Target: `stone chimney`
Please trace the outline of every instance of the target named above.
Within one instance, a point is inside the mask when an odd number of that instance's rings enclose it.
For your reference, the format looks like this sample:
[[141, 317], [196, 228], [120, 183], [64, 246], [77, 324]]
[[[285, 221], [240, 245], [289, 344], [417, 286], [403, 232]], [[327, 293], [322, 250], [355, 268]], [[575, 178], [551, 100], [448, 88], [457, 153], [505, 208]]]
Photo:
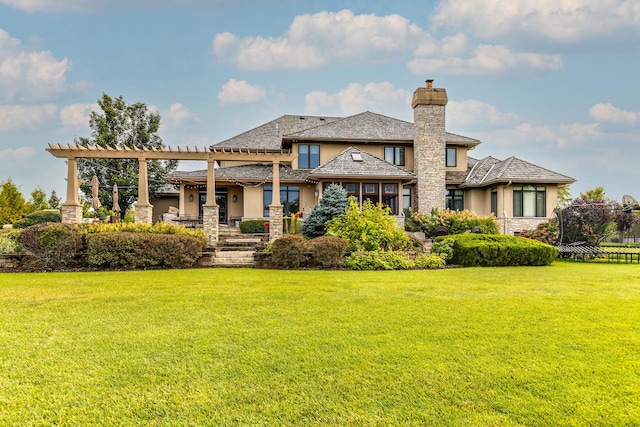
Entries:
[[446, 146], [445, 133], [445, 107], [448, 101], [446, 90], [442, 88], [433, 88], [433, 80], [426, 80], [426, 87], [417, 88], [413, 95], [412, 104], [414, 111], [414, 171], [417, 177], [415, 211], [428, 213], [434, 208], [441, 210], [445, 209], [445, 198], [446, 188], [445, 165]]

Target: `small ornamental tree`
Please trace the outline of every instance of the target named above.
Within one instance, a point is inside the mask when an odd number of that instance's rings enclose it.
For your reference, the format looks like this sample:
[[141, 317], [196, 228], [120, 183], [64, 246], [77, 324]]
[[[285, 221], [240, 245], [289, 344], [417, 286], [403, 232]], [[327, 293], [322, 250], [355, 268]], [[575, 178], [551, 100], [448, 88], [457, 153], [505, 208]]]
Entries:
[[560, 214], [563, 237], [563, 243], [569, 243], [582, 241], [592, 245], [597, 245], [611, 234], [615, 229], [613, 223], [619, 206], [616, 202], [599, 199], [592, 199], [578, 198], [573, 200], [569, 206], [563, 209]]
[[303, 236], [310, 238], [320, 237], [326, 234], [326, 223], [346, 211], [349, 205], [347, 191], [337, 184], [332, 184], [324, 191], [318, 205], [314, 206], [308, 217], [303, 221], [301, 229]]
[[328, 222], [327, 235], [344, 238], [350, 242], [348, 249], [354, 251], [400, 250], [408, 245], [409, 239], [401, 229], [396, 226], [395, 218], [390, 215], [390, 209], [380, 204], [374, 205], [369, 199], [365, 200], [361, 210], [354, 198], [349, 198], [349, 208], [344, 213]]
[[9, 224], [21, 219], [25, 209], [25, 199], [20, 191], [10, 178], [7, 181], [3, 182], [0, 188], [0, 226], [3, 224]]

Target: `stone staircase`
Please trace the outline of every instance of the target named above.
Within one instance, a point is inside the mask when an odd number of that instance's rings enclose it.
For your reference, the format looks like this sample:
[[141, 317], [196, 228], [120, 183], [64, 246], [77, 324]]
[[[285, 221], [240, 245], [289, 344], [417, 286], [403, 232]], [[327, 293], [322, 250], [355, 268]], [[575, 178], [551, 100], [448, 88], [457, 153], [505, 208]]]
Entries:
[[216, 267], [253, 267], [255, 263], [254, 258], [255, 252], [260, 251], [265, 247], [268, 240], [268, 236], [251, 234], [242, 234], [236, 229], [230, 228], [225, 230], [221, 227], [218, 240], [218, 244], [215, 249], [215, 254], [212, 265]]

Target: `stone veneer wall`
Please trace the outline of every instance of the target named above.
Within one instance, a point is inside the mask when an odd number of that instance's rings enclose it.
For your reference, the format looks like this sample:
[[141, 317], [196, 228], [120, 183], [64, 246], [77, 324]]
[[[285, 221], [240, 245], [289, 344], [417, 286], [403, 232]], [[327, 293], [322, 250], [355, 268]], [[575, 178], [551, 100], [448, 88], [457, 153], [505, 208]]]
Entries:
[[524, 230], [531, 230], [536, 228], [540, 224], [548, 221], [552, 218], [540, 217], [520, 217], [516, 218], [496, 218], [499, 223], [499, 232], [503, 234], [513, 235]]
[[135, 205], [135, 223], [150, 224], [152, 223], [153, 205]]
[[206, 205], [203, 205], [203, 230], [209, 241], [209, 245], [212, 247], [216, 246], [218, 242], [219, 230], [219, 206], [217, 205], [210, 206]]
[[19, 267], [20, 263], [20, 258], [16, 255], [9, 254], [7, 255], [0, 255], [0, 270], [11, 270], [16, 269]]
[[269, 220], [269, 242], [272, 242], [278, 238], [283, 236], [283, 205], [269, 205], [269, 212], [270, 215]]
[[445, 209], [446, 176], [445, 169], [446, 142], [445, 135], [445, 106], [447, 102], [446, 92], [442, 89], [418, 88], [415, 93], [412, 104], [414, 108], [414, 172], [417, 176], [416, 191], [416, 207], [418, 212], [430, 212], [432, 208]]
[[62, 223], [82, 223], [82, 205], [70, 204], [63, 204], [61, 209]]

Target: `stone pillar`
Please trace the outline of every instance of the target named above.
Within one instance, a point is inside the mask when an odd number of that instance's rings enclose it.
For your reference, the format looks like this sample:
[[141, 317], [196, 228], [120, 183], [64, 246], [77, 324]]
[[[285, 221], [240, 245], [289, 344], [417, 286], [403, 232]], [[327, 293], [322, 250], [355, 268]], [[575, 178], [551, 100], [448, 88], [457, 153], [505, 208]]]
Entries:
[[144, 158], [139, 158], [138, 199], [135, 208], [135, 223], [142, 223], [151, 224], [153, 220], [152, 215], [153, 206], [149, 202], [148, 178], [147, 167], [147, 160]]
[[446, 179], [445, 166], [446, 147], [445, 124], [445, 107], [448, 101], [446, 90], [432, 87], [432, 80], [427, 80], [427, 88], [417, 88], [413, 95], [412, 104], [414, 111], [414, 171], [417, 177], [416, 188], [416, 202], [415, 211], [428, 213], [434, 208], [445, 210]]
[[270, 205], [269, 208], [269, 242], [272, 242], [277, 239], [283, 236], [283, 205]]
[[219, 205], [208, 206], [210, 205], [203, 205], [203, 228], [204, 232], [208, 239], [210, 247], [214, 247], [217, 245], [219, 232]]
[[78, 194], [79, 184], [77, 172], [77, 159], [73, 157], [69, 157], [67, 160], [68, 165], [67, 188], [66, 200], [62, 207], [62, 223], [78, 223], [82, 222], [82, 206], [79, 202]]

